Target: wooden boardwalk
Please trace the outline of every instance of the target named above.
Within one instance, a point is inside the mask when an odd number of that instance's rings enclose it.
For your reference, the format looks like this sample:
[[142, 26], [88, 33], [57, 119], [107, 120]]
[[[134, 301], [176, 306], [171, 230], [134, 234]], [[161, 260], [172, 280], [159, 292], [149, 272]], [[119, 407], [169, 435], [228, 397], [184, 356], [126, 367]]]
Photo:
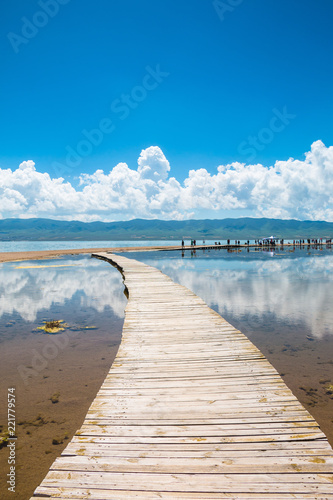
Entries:
[[333, 499], [333, 451], [318, 425], [286, 386], [276, 371], [257, 348], [243, 335], [212, 310], [197, 296], [156, 269], [131, 259], [107, 253], [97, 255], [115, 263], [122, 270], [129, 294], [122, 341], [118, 354], [81, 427], [59, 458], [55, 460], [43, 482], [35, 491], [34, 500], [45, 498], [106, 500], [157, 499], [292, 499]]

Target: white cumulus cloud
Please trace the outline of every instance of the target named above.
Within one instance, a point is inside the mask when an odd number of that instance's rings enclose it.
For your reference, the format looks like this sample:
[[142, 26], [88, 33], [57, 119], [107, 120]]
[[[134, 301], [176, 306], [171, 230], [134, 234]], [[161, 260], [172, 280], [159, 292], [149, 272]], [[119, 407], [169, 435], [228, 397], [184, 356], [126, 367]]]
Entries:
[[155, 181], [160, 180], [166, 180], [168, 176], [168, 172], [170, 171], [170, 165], [168, 161], [159, 147], [155, 146], [152, 146], [142, 151], [138, 160], [138, 171], [143, 179], [144, 178], [151, 179]]
[[137, 169], [130, 168], [126, 163], [119, 163], [108, 172], [98, 169], [92, 174], [81, 173], [79, 189], [74, 187], [62, 178], [53, 178], [47, 173], [38, 172], [33, 161], [24, 161], [16, 170], [0, 169], [0, 217], [46, 217], [60, 219], [95, 220], [123, 220], [139, 218], [185, 219], [194, 216], [200, 218], [201, 211], [213, 211], [218, 219], [222, 212], [233, 216], [233, 211], [259, 217], [289, 218], [333, 221], [333, 146], [327, 147], [320, 141], [315, 141], [302, 160], [289, 159], [285, 161], [278, 161], [269, 168], [259, 164], [248, 165], [237, 162], [218, 166], [215, 173], [209, 173], [205, 167], [190, 171], [182, 184], [175, 177], [170, 177], [170, 164], [159, 146], [151, 146], [140, 153]]

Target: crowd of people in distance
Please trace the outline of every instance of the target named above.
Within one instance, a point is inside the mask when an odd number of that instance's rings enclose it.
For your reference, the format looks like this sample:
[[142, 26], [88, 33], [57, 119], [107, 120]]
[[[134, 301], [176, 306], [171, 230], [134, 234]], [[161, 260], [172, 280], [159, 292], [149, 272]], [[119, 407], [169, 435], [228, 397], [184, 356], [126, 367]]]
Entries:
[[[266, 238], [259, 240], [254, 240], [255, 245], [260, 246], [276, 246], [276, 244], [284, 245], [284, 239], [280, 239], [271, 237], [272, 238]], [[318, 238], [316, 239], [306, 239], [293, 240], [293, 245], [302, 245], [309, 244], [319, 245], [323, 244], [323, 238]], [[197, 243], [196, 239], [191, 239], [191, 247], [196, 247]], [[234, 245], [237, 246], [241, 244], [240, 240], [235, 240]], [[216, 246], [221, 246], [221, 241], [215, 241], [214, 244]], [[326, 238], [326, 244], [331, 244], [331, 238]], [[185, 246], [185, 242], [183, 238], [182, 240], [181, 245], [183, 249]], [[231, 240], [227, 238], [227, 246], [231, 245]], [[250, 245], [250, 240], [247, 240], [244, 244], [248, 246]], [[202, 242], [202, 246], [205, 246], [206, 243], [204, 239]], [[210, 246], [214, 246], [211, 243]]]

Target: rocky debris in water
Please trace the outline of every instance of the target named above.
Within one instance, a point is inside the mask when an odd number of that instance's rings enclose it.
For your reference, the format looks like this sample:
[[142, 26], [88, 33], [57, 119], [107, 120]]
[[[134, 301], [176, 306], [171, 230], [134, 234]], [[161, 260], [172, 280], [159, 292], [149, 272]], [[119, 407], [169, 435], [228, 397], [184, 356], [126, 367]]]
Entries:
[[333, 395], [333, 384], [328, 384], [328, 385], [324, 387], [324, 388], [326, 392], [326, 394], [331, 395]]
[[83, 326], [77, 325], [75, 326], [68, 326], [68, 329], [72, 331], [81, 331], [87, 329], [91, 330], [99, 328], [95, 326]]
[[2, 427], [1, 426], [0, 441], [0, 449], [7, 446], [8, 442], [9, 434], [8, 430], [2, 431]]
[[58, 333], [65, 330], [66, 328], [72, 331], [93, 330], [98, 328], [94, 325], [90, 326], [70, 326], [62, 320], [53, 320], [49, 321], [43, 321], [44, 325], [36, 328], [39, 330], [42, 330], [47, 333], [54, 334]]
[[49, 422], [42, 414], [38, 414], [35, 418], [35, 419], [29, 421], [27, 420], [21, 420], [17, 422], [17, 425], [22, 426], [25, 428], [28, 426], [30, 426], [39, 427], [48, 423]]
[[55, 393], [49, 398], [53, 404], [57, 403], [59, 402], [60, 392], [57, 392]]
[[316, 388], [308, 387], [304, 386], [300, 386], [300, 389], [303, 390], [308, 397], [308, 399], [307, 404], [310, 406], [314, 406], [317, 404], [318, 404], [320, 397], [317, 392], [319, 390]]
[[52, 320], [50, 321], [44, 321], [44, 325], [36, 328], [39, 330], [43, 330], [47, 333], [51, 333], [52, 334], [57, 333], [66, 329], [68, 324], [64, 323], [64, 320]]
[[63, 440], [68, 440], [68, 433], [66, 433], [62, 436], [53, 438], [52, 440], [52, 444], [54, 445], [58, 445], [63, 443], [65, 441]]

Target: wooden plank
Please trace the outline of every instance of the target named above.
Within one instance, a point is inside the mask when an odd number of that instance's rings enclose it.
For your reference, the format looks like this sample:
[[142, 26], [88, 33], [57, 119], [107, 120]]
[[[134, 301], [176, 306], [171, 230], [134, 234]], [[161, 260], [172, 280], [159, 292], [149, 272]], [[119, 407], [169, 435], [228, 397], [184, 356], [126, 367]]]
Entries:
[[[245, 414], [242, 418], [238, 418], [234, 415], [224, 415], [217, 419], [204, 417], [192, 418], [189, 417], [181, 419], [172, 418], [168, 419], [159, 418], [158, 425], [178, 425], [182, 426], [195, 425], [202, 425], [206, 424], [213, 425], [219, 425], [230, 424], [234, 425], [241, 424], [251, 424], [262, 425], [267, 424], [269, 425], [295, 423], [296, 426], [298, 423], [310, 426], [317, 426], [317, 424], [311, 416], [301, 412], [284, 415], [274, 415], [269, 411], [267, 415], [259, 413], [256, 417], [251, 413]], [[94, 423], [98, 423], [110, 425], [119, 425], [120, 423], [119, 419], [109, 416], [94, 414], [88, 412], [84, 422], [88, 424]], [[122, 418], [121, 425], [128, 426], [142, 425], [143, 421], [147, 425], [157, 425], [156, 419], [143, 418]]]
[[[156, 457], [151, 458], [141, 457], [94, 457], [76, 456], [66, 460], [62, 457], [56, 460], [52, 466], [52, 470], [79, 471], [117, 472], [168, 473], [173, 474], [177, 468], [178, 471], [185, 470], [189, 474], [202, 473], [202, 458], [198, 457]], [[261, 473], [267, 474], [292, 473], [296, 471], [300, 473], [332, 473], [333, 457], [313, 458], [298, 457], [298, 459], [281, 457], [277, 458], [265, 457], [256, 457], [255, 463], [249, 463], [248, 457], [236, 458], [221, 457], [217, 458], [205, 457], [205, 474], [215, 473], [231, 474], [244, 473], [257, 473], [259, 466]]]
[[63, 454], [71, 453], [73, 447], [81, 452], [89, 447], [100, 450], [111, 450], [112, 453], [134, 451], [139, 454], [160, 452], [169, 455], [174, 452], [187, 452], [196, 454], [201, 453], [205, 455], [208, 453], [217, 453], [223, 455], [241, 454], [244, 452], [245, 456], [279, 456], [284, 453], [288, 456], [293, 453], [306, 457], [326, 453], [330, 457], [332, 450], [326, 440], [306, 441], [290, 441], [259, 443], [254, 442], [248, 443], [219, 443], [212, 447], [210, 443], [200, 442], [196, 442], [183, 444], [171, 443], [161, 443], [158, 447], [152, 443], [138, 443], [134, 445], [128, 442], [118, 443], [109, 443], [106, 438], [99, 438], [98, 442], [88, 437], [74, 436], [63, 452]]
[[143, 435], [158, 436], [187, 437], [214, 436], [233, 436], [236, 434], [239, 436], [262, 435], [307, 433], [322, 434], [315, 423], [311, 426], [302, 423], [286, 423], [278, 424], [274, 423], [256, 424], [234, 424], [216, 425], [208, 423], [205, 425], [164, 425], [162, 426], [154, 424], [128, 425], [109, 425], [107, 421], [101, 421], [91, 422], [87, 421], [82, 425], [79, 431], [79, 435], [102, 435], [106, 434], [114, 436], [139, 436]]
[[[139, 443], [145, 443], [157, 445], [164, 444], [177, 444], [179, 445], [193, 443], [200, 443], [204, 442], [209, 443], [213, 446], [222, 443], [262, 443], [283, 441], [302, 440], [317, 440], [323, 438], [323, 434], [316, 434], [312, 433], [303, 433], [299, 434], [295, 433], [290, 433], [285, 435], [267, 434], [260, 434], [252, 436], [244, 435], [205, 437], [171, 437], [167, 436], [159, 437], [150, 436], [126, 437], [126, 443], [132, 443], [133, 446]], [[123, 437], [112, 436], [108, 435], [106, 438], [102, 431], [100, 435], [86, 434], [78, 435], [88, 437], [91, 442], [100, 443], [98, 442], [119, 443], [123, 443], [125, 440]]]
[[51, 471], [47, 475], [43, 482], [45, 486], [65, 488], [70, 480], [71, 487], [76, 488], [82, 487], [86, 488], [101, 487], [120, 490], [125, 489], [132, 489], [144, 492], [152, 490], [175, 492], [199, 492], [204, 491], [213, 493], [223, 491], [233, 493], [250, 491], [254, 492], [279, 493], [301, 493], [305, 491], [313, 493], [326, 494], [332, 494], [332, 488], [333, 474], [304, 474], [295, 472], [280, 474], [225, 474], [221, 473], [213, 474], [201, 474], [175, 473], [171, 474], [149, 473], [127, 473], [105, 472], [101, 473], [93, 472], [61, 471]]
[[186, 458], [213, 458], [223, 460], [244, 460], [248, 465], [253, 466], [248, 462], [253, 458], [256, 464], [265, 463], [267, 457], [281, 461], [285, 464], [289, 463], [289, 459], [301, 464], [303, 460], [314, 460], [314, 463], [323, 463], [322, 459], [331, 464], [331, 451], [328, 449], [318, 449], [308, 448], [308, 455], [305, 455], [304, 448], [298, 449], [289, 449], [287, 448], [271, 450], [267, 449], [260, 449], [254, 450], [252, 446], [239, 448], [235, 450], [228, 450], [224, 448], [220, 450], [212, 450], [211, 446], [205, 448], [192, 446], [192, 451], [189, 446], [179, 446], [177, 450], [174, 445], [166, 446], [148, 446], [142, 445], [133, 447], [131, 444], [105, 444], [99, 445], [94, 443], [78, 444], [70, 443], [63, 452], [61, 456], [74, 457], [80, 456], [95, 457], [104, 457], [149, 458], [165, 458], [169, 460], [177, 458], [181, 459]]
[[315, 493], [307, 492], [303, 492], [300, 494], [291, 493], [283, 494], [269, 494], [269, 498], [266, 493], [257, 493], [249, 492], [243, 493], [237, 492], [237, 497], [232, 493], [225, 492], [213, 493], [208, 493], [202, 492], [198, 493], [192, 492], [177, 492], [177, 497], [173, 492], [153, 491], [147, 491], [143, 493], [136, 490], [114, 490], [98, 488], [91, 489], [77, 488], [49, 488], [40, 486], [38, 490], [42, 496], [33, 498], [41, 499], [47, 497], [57, 498], [57, 500], [65, 500], [69, 499], [76, 500], [85, 500], [88, 498], [91, 500], [131, 500], [135, 499], [156, 500], [162, 499], [173, 500], [219, 500], [228, 498], [237, 499], [264, 500], [288, 500], [292, 499], [325, 500], [333, 497], [332, 495], [319, 495]]
[[107, 500], [156, 499], [189, 499], [248, 498], [252, 499], [333, 498], [333, 452], [326, 438], [313, 418], [298, 401], [272, 366], [248, 339], [207, 306], [204, 301], [154, 268], [127, 258], [110, 254], [97, 254], [117, 264], [124, 276], [129, 295], [121, 345], [115, 360], [87, 414], [85, 421], [35, 492], [34, 499], [42, 498]]

